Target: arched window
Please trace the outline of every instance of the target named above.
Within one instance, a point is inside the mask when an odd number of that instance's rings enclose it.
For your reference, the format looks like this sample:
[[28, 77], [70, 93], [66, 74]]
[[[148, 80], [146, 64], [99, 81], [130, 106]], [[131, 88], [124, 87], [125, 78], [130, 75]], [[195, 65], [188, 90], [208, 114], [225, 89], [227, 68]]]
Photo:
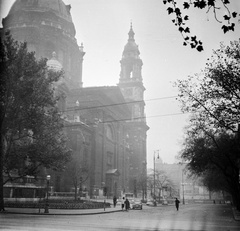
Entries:
[[113, 131], [111, 126], [109, 125], [107, 125], [106, 132], [106, 137], [111, 140], [114, 140]]
[[87, 148], [84, 148], [83, 155], [83, 162], [84, 164], [88, 164], [88, 152]]

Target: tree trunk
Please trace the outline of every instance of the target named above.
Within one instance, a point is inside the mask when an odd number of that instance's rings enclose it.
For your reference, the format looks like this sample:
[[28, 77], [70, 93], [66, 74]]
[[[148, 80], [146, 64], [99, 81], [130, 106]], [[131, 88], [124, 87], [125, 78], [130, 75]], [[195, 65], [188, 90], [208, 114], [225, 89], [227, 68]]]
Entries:
[[234, 205], [239, 212], [240, 210], [240, 195], [238, 193], [234, 193], [233, 198], [234, 196]]
[[240, 185], [238, 182], [238, 184], [232, 187], [231, 193], [233, 201], [233, 203], [237, 210], [240, 211]]
[[77, 201], [77, 185], [73, 188], [75, 189], [74, 193], [75, 191], [75, 201]]
[[4, 151], [3, 146], [4, 148], [3, 143], [3, 137], [1, 133], [0, 146], [0, 211], [4, 211], [5, 210], [4, 205], [4, 201], [3, 186], [3, 161]]
[[239, 212], [240, 210], [240, 187], [238, 187], [238, 190], [236, 194], [236, 207]]

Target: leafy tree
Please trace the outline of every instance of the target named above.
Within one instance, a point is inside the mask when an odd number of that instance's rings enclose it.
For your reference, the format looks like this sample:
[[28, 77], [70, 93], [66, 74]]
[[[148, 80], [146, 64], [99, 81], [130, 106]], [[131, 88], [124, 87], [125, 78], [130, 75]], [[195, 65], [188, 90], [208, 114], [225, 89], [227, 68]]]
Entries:
[[[174, 195], [176, 191], [177, 191], [175, 186], [172, 181], [166, 174], [166, 172], [157, 170], [155, 170], [155, 194], [159, 193], [159, 201], [160, 199], [160, 190], [164, 190], [162, 189], [165, 187], [170, 190], [170, 187], [172, 192]], [[152, 173], [148, 175], [147, 182], [148, 187], [151, 191], [151, 193], [152, 197], [156, 196], [153, 191], [154, 191], [154, 169]]]
[[[240, 93], [240, 81], [239, 79], [240, 67], [239, 63], [240, 59], [240, 45], [239, 41], [234, 41], [228, 46], [222, 44], [218, 50], [215, 50], [212, 56], [208, 61], [205, 68], [201, 73], [194, 76], [190, 76], [187, 80], [178, 81], [176, 85], [178, 86], [180, 92], [179, 99], [182, 104], [182, 111], [192, 113], [190, 120], [190, 125], [187, 131], [187, 137], [185, 141], [185, 148], [182, 157], [188, 160], [192, 171], [196, 173], [208, 174], [217, 170], [224, 176], [227, 183], [225, 186], [231, 194], [238, 209], [240, 210], [240, 189], [239, 182], [240, 138], [239, 134], [240, 130], [240, 122], [239, 111], [240, 105], [239, 101]], [[231, 180], [228, 176], [232, 176]]]
[[35, 56], [33, 52], [28, 52], [26, 43], [19, 43], [13, 40], [8, 32], [4, 41], [0, 41], [0, 73], [1, 77], [0, 88], [0, 105], [1, 115], [0, 119], [1, 137], [0, 160], [0, 209], [4, 211], [3, 186], [7, 181], [13, 181], [19, 178], [22, 178], [28, 175], [36, 176], [42, 167], [58, 170], [64, 167], [70, 156], [70, 151], [66, 145], [66, 139], [63, 130], [64, 122], [60, 114], [56, 105], [59, 97], [55, 95], [54, 84], [63, 74], [63, 72], [57, 72], [49, 70], [46, 64], [47, 59], [36, 60]]
[[204, 171], [202, 175], [203, 177], [200, 178], [200, 180], [205, 187], [207, 187], [210, 192], [217, 192], [221, 191], [230, 192], [230, 190], [227, 182], [225, 177], [222, 172], [219, 171], [216, 166], [212, 166], [212, 168], [205, 171]]
[[89, 167], [86, 161], [82, 161], [80, 157], [75, 154], [72, 159], [67, 166], [66, 172], [67, 176], [67, 178], [66, 182], [71, 182], [71, 186], [75, 187], [74, 188], [74, 192], [75, 200], [77, 200], [78, 193], [77, 189], [79, 188], [79, 193], [81, 194], [83, 189], [82, 186], [82, 184], [88, 180], [90, 171], [89, 168]]
[[142, 173], [139, 177], [137, 181], [137, 189], [142, 192], [142, 200], [145, 200], [147, 197], [147, 175], [144, 173]]
[[220, 48], [214, 51], [212, 57], [208, 61], [204, 70], [200, 73], [193, 76], [189, 76], [187, 80], [180, 80], [175, 83], [179, 90], [179, 100], [182, 106], [182, 111], [193, 113], [202, 124], [208, 124], [208, 126], [216, 128], [223, 128], [236, 133], [238, 132], [238, 125], [240, 122], [240, 116], [239, 112], [240, 104], [240, 81], [239, 77], [240, 69], [240, 40], [231, 42], [229, 46], [221, 44]]
[[[74, 188], [75, 198], [76, 201], [79, 194], [81, 195], [83, 190], [82, 185], [86, 182], [88, 181], [90, 175], [91, 169], [88, 158], [88, 152], [85, 137], [81, 129], [71, 129], [71, 127], [69, 127], [68, 131], [67, 129], [69, 139], [69, 143], [68, 144], [72, 151], [72, 157], [68, 164], [66, 165], [66, 169], [61, 175], [62, 180], [63, 178], [64, 187], [63, 187], [66, 192], [70, 190], [72, 187]], [[79, 192], [78, 190], [79, 187]]]
[[192, 8], [202, 10], [206, 10], [207, 13], [212, 12], [216, 21], [222, 25], [221, 29], [226, 33], [230, 31], [234, 31], [235, 26], [235, 22], [239, 16], [239, 15], [235, 10], [231, 10], [230, 0], [186, 0], [182, 1], [178, 0], [163, 0], [163, 2], [167, 7], [167, 11], [169, 15], [173, 15], [175, 17], [171, 20], [178, 29], [182, 36], [184, 41], [183, 44], [184, 46], [189, 45], [193, 48], [197, 49], [199, 52], [203, 50], [203, 45], [201, 40], [198, 40], [197, 36], [191, 34], [191, 29], [187, 25], [187, 23], [190, 18], [188, 12]]
[[238, 164], [239, 158], [239, 145], [235, 135], [231, 133], [222, 131], [218, 133], [209, 130], [207, 131], [199, 127], [199, 130], [193, 129], [192, 131], [188, 130], [188, 137], [186, 140], [181, 156], [188, 162], [188, 166], [192, 173], [202, 177], [204, 185], [208, 187], [212, 191], [218, 191], [223, 190], [230, 193], [238, 210], [240, 209], [240, 195], [239, 172], [239, 168]]
[[160, 199], [160, 189], [163, 193], [163, 189], [165, 188], [170, 189], [171, 187], [172, 192], [176, 192], [175, 187], [172, 181], [166, 174], [164, 171], [156, 171], [155, 176], [155, 184], [157, 189], [159, 189], [159, 201]]

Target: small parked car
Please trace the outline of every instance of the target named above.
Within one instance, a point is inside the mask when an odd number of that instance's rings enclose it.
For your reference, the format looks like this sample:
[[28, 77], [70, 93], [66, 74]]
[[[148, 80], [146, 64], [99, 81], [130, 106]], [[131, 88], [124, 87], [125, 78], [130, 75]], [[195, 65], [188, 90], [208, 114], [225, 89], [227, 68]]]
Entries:
[[132, 208], [130, 209], [138, 209], [142, 210], [142, 204], [141, 200], [133, 200], [131, 203], [130, 207]]
[[152, 200], [147, 200], [146, 205], [150, 206], [154, 206], [154, 201]]

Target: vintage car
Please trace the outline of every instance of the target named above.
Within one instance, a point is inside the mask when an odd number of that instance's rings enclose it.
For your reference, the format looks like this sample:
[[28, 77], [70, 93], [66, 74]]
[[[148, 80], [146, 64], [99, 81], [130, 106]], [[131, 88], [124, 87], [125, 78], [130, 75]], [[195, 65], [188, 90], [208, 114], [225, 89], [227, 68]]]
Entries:
[[147, 200], [146, 205], [150, 206], [154, 206], [155, 205], [154, 200]]
[[135, 200], [137, 199], [133, 200], [130, 202], [130, 208], [133, 209], [138, 209], [142, 210], [142, 204], [141, 200]]

